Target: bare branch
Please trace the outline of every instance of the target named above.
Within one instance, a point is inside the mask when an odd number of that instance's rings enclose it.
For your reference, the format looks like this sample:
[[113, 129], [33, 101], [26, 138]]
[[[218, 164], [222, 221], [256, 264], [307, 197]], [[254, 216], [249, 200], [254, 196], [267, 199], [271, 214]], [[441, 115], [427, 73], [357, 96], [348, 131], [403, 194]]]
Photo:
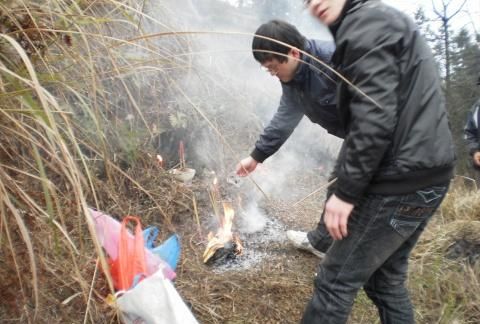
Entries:
[[462, 4], [455, 13], [454, 13], [449, 17], [448, 18], [449, 21], [451, 19], [461, 11], [467, 0], [464, 0], [464, 2]]

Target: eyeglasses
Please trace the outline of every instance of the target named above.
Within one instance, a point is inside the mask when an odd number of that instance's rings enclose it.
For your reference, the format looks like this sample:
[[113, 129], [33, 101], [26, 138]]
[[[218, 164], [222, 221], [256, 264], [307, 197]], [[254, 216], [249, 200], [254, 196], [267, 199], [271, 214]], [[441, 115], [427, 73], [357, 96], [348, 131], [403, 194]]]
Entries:
[[261, 65], [261, 69], [266, 72], [271, 74], [272, 76], [276, 76], [278, 73], [278, 67], [276, 64], [274, 65], [267, 66]]

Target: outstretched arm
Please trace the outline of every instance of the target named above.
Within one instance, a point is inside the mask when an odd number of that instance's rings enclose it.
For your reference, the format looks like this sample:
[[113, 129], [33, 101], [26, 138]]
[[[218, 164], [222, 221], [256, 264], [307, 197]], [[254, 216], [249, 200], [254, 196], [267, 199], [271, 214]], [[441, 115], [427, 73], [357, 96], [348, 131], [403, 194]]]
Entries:
[[277, 111], [268, 125], [264, 130], [255, 144], [255, 148], [251, 154], [252, 158], [261, 163], [270, 156], [272, 155], [282, 146], [292, 133], [299, 123], [304, 115], [303, 111], [296, 106], [292, 99], [287, 95], [283, 94]]

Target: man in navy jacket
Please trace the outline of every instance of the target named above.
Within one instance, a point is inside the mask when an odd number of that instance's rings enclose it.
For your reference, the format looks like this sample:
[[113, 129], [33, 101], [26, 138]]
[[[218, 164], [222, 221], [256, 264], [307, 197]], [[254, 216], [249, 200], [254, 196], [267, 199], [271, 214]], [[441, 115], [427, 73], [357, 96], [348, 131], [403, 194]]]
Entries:
[[265, 38], [255, 37], [252, 43], [252, 49], [254, 57], [262, 66], [265, 70], [280, 80], [282, 88], [282, 95], [278, 109], [276, 113], [256, 143], [251, 155], [238, 164], [238, 171], [241, 176], [256, 169], [257, 163], [261, 163], [277, 151], [289, 137], [305, 114], [311, 121], [318, 124], [335, 136], [343, 137], [336, 110], [336, 103], [335, 99], [336, 83], [333, 73], [317, 62], [299, 51], [304, 51], [329, 65], [335, 45], [329, 41], [308, 40], [298, 32], [294, 26], [286, 22], [278, 20], [273, 20], [260, 26], [254, 34], [277, 40], [291, 46], [286, 46]]
[[[266, 71], [280, 80], [282, 88], [282, 94], [278, 110], [255, 144], [254, 148], [250, 155], [239, 162], [236, 168], [237, 175], [244, 176], [256, 169], [258, 163], [261, 163], [276, 152], [285, 142], [300, 122], [303, 116], [307, 116], [312, 122], [318, 124], [331, 134], [338, 137], [343, 138], [344, 134], [343, 128], [340, 124], [336, 107], [335, 93], [337, 84], [335, 74], [323, 65], [310, 57], [310, 55], [324, 63], [329, 65], [334, 48], [334, 44], [330, 41], [308, 40], [292, 25], [286, 22], [278, 20], [272, 20], [260, 26], [256, 32], [252, 44], [253, 55]], [[332, 240], [323, 226], [320, 223], [316, 230], [310, 232], [307, 239], [307, 233], [294, 231], [287, 231], [287, 235], [290, 241], [298, 248], [306, 250], [320, 257], [324, 256], [318, 249], [326, 250]], [[310, 54], [305, 55], [302, 51]]]

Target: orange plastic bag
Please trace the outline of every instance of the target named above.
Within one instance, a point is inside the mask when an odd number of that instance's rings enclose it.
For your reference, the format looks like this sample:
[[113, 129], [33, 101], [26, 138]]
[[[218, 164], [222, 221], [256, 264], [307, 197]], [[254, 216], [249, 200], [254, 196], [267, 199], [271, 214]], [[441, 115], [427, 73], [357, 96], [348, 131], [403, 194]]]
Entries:
[[[121, 224], [118, 255], [116, 259], [109, 261], [111, 275], [113, 280], [114, 286], [117, 290], [128, 290], [135, 284], [147, 276], [147, 270], [145, 258], [144, 242], [141, 224], [139, 218], [135, 216], [126, 216], [123, 220]], [[127, 224], [129, 221], [136, 222], [134, 235], [134, 239], [129, 238]]]
[[[109, 264], [118, 258], [119, 252], [120, 235], [122, 226], [121, 223], [112, 217], [102, 212], [90, 209], [90, 214], [95, 224], [95, 230], [99, 242], [105, 250], [109, 258]], [[165, 276], [170, 280], [175, 280], [176, 275], [169, 265], [153, 252], [144, 247], [145, 260], [147, 269], [147, 276], [149, 276], [156, 272], [158, 269], [162, 269]], [[135, 236], [129, 231], [127, 231], [128, 240], [134, 243]]]

